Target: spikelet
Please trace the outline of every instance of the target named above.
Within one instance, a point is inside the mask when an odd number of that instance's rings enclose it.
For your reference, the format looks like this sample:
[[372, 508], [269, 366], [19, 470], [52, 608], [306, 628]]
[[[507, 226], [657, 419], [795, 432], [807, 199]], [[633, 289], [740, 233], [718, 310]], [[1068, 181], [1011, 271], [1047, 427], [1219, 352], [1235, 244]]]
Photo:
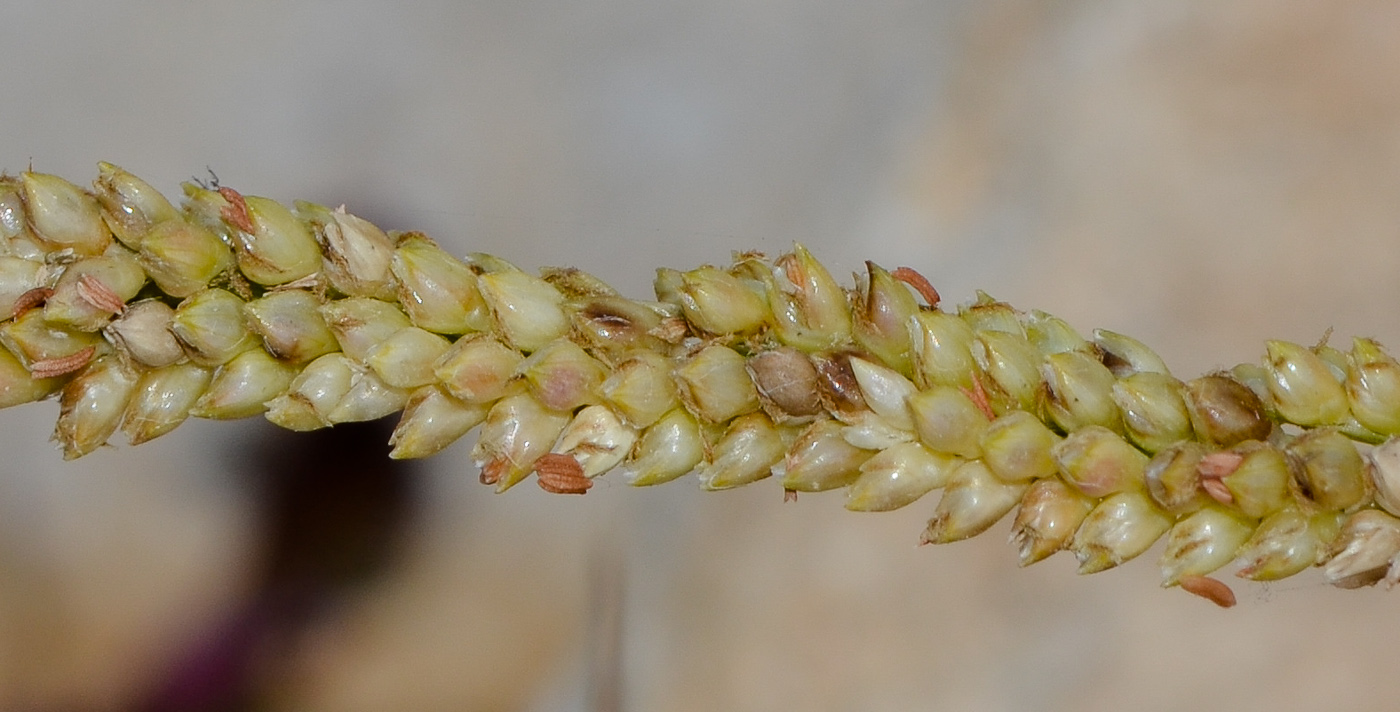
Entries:
[[1350, 351], [1271, 340], [1261, 361], [1181, 381], [1149, 347], [1126, 335], [1098, 329], [1087, 338], [1053, 314], [1019, 311], [984, 294], [958, 309], [944, 309], [936, 289], [916, 271], [868, 264], [854, 289], [844, 289], [802, 245], [770, 262], [754, 252], [738, 255], [733, 266], [657, 270], [654, 302], [626, 298], [592, 275], [564, 267], [532, 274], [488, 254], [459, 259], [420, 233], [389, 233], [341, 209], [298, 203], [295, 209], [226, 188], [187, 187], [178, 207], [131, 173], [104, 162], [90, 192], [55, 176], [32, 172], [0, 179], [0, 408], [57, 396], [62, 407], [55, 434], [66, 458], [88, 455], [120, 430], [133, 445], [168, 433], [190, 416], [231, 419], [261, 414], [285, 428], [307, 430], [404, 411], [391, 440], [394, 458], [428, 457], [479, 428], [474, 454], [484, 482], [504, 491], [532, 476], [549, 492], [585, 493], [595, 478], [616, 470], [632, 486], [658, 485], [693, 472], [703, 489], [727, 489], [774, 477], [787, 494], [844, 489], [852, 511], [888, 511], [943, 489], [921, 540], [939, 544], [976, 536], [1014, 511], [1011, 533], [1022, 566], [1071, 550], [1082, 573], [1101, 571], [1135, 558], [1165, 536], [1161, 581], [1226, 605], [1234, 595], [1209, 574], [1234, 563], [1241, 578], [1270, 581], [1323, 565], [1325, 579], [1345, 588], [1400, 580], [1400, 363], [1372, 338], [1356, 338]]

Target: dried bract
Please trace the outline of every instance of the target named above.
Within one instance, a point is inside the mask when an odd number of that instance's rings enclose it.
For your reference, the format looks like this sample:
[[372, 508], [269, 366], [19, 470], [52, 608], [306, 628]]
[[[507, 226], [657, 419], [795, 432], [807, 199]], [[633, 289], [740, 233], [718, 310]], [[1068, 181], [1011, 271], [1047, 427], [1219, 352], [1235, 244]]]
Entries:
[[1371, 450], [1366, 457], [1367, 466], [1366, 471], [1373, 490], [1376, 503], [1390, 514], [1400, 516], [1400, 439], [1392, 437], [1383, 444]]
[[1186, 441], [1167, 448], [1154, 455], [1145, 468], [1144, 477], [1149, 494], [1158, 505], [1174, 515], [1188, 514], [1199, 509], [1207, 503], [1208, 497], [1202, 487], [1201, 462], [1209, 453], [1205, 445], [1191, 441]]
[[840, 351], [824, 351], [812, 355], [811, 359], [817, 371], [823, 408], [839, 419], [845, 419], [853, 414], [864, 413], [870, 411], [855, 376], [851, 365], [852, 354]]
[[571, 320], [575, 328], [586, 340], [587, 345], [602, 352], [617, 355], [638, 351], [648, 351], [662, 348], [663, 340], [653, 333], [662, 325], [663, 318], [656, 308], [617, 296], [595, 296], [573, 312]]

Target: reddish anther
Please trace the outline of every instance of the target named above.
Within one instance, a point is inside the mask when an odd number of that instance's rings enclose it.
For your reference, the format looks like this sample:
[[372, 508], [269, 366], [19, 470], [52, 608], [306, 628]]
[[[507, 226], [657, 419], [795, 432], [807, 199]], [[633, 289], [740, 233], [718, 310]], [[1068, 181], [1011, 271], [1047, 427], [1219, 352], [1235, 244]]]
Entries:
[[230, 187], [219, 187], [218, 192], [229, 203], [221, 212], [221, 217], [234, 227], [246, 233], [253, 233], [255, 229], [248, 211], [246, 203], [242, 195]]
[[1237, 470], [1244, 459], [1243, 455], [1229, 451], [1222, 451], [1209, 454], [1203, 457], [1197, 466], [1198, 472], [1203, 479], [1218, 479], [1229, 476]]
[[42, 360], [34, 362], [30, 367], [30, 373], [33, 378], [38, 379], [51, 378], [64, 375], [80, 370], [90, 362], [95, 354], [95, 346], [89, 346], [68, 356]]
[[934, 307], [940, 302], [941, 298], [938, 292], [927, 279], [920, 272], [908, 267], [900, 267], [891, 272], [892, 277], [913, 287], [923, 298], [929, 307]]
[[509, 463], [505, 458], [497, 458], [488, 462], [481, 467], [479, 478], [480, 483], [486, 485], [493, 485], [499, 482], [505, 469]]
[[1233, 607], [1237, 602], [1234, 592], [1228, 585], [1216, 579], [1206, 576], [1189, 575], [1181, 577], [1179, 584], [1183, 590], [1206, 599], [1223, 608]]
[[991, 406], [989, 398], [978, 376], [974, 373], [972, 377], [973, 385], [970, 389], [965, 387], [960, 389], [984, 415], [989, 420], [995, 420], [996, 416]]
[[800, 265], [795, 255], [788, 254], [781, 257], [776, 261], [775, 266], [779, 267], [783, 272], [785, 277], [795, 285], [801, 284], [805, 279], [805, 275], [802, 273]]
[[1201, 487], [1210, 497], [1223, 504], [1233, 504], [1233, 494], [1221, 480], [1212, 478], [1202, 478], [1201, 483]]
[[79, 277], [76, 287], [77, 295], [88, 303], [97, 308], [117, 315], [125, 310], [125, 304], [122, 298], [99, 279], [91, 275], [84, 275]]
[[46, 287], [38, 287], [26, 291], [17, 298], [11, 314], [11, 318], [18, 318], [28, 311], [45, 303], [47, 299], [53, 295], [53, 289]]
[[1244, 458], [1241, 454], [1229, 451], [1223, 451], [1205, 455], [1197, 465], [1197, 471], [1201, 479], [1201, 487], [1210, 497], [1223, 504], [1233, 504], [1233, 495], [1221, 479], [1234, 473], [1242, 463]]
[[784, 489], [783, 500], [785, 503], [790, 502], [796, 502], [798, 498], [798, 494], [796, 490], [788, 489]]
[[539, 486], [546, 491], [557, 494], [585, 494], [593, 485], [592, 480], [585, 476], [582, 466], [572, 455], [550, 453], [539, 457], [534, 466]]

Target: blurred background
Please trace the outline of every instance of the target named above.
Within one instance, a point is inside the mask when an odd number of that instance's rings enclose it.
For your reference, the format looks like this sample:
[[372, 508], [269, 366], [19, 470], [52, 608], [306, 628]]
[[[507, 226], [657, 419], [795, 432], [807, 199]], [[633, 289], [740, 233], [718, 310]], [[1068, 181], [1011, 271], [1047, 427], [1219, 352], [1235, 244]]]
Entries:
[[[0, 29], [0, 166], [90, 181], [98, 159], [115, 162], [168, 191], [209, 171], [244, 193], [344, 205], [388, 229], [422, 229], [457, 253], [488, 251], [527, 267], [570, 264], [597, 274], [630, 295], [647, 296], [655, 267], [726, 263], [732, 250], [780, 251], [801, 240], [840, 275], [874, 262], [920, 268], [953, 304], [981, 289], [1018, 305], [1143, 338], [1183, 377], [1259, 357], [1266, 337], [1313, 343], [1330, 327], [1338, 345], [1363, 334], [1400, 347], [1400, 7], [1379, 2], [1104, 2], [829, 0], [130, 3], [8, 2]], [[43, 402], [0, 414], [0, 710], [759, 710], [1353, 708], [1396, 697], [1397, 593], [1331, 590], [1314, 575], [1270, 586], [1237, 585], [1241, 604], [1230, 612], [1156, 585], [1155, 554], [1111, 572], [1081, 579], [1066, 555], [1020, 571], [1002, 525], [973, 542], [916, 548], [933, 500], [884, 516], [847, 513], [837, 493], [785, 504], [775, 484], [705, 495], [686, 482], [633, 491], [612, 477], [584, 498], [554, 497], [528, 486], [499, 497], [477, 484], [466, 441], [414, 467], [385, 466], [376, 427], [292, 437], [263, 422], [194, 423], [141, 448], [117, 446], [68, 464], [47, 443], [57, 407]]]

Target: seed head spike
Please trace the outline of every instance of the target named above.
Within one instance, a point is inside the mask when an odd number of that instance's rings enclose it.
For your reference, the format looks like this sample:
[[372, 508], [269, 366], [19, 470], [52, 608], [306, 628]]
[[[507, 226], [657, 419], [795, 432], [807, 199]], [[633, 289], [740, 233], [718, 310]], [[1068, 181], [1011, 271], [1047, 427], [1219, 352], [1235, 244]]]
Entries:
[[1357, 338], [1349, 350], [1269, 341], [1264, 360], [1179, 382], [1155, 352], [1131, 337], [1099, 329], [1087, 340], [1062, 319], [978, 295], [972, 303], [946, 312], [931, 282], [910, 268], [886, 272], [871, 262], [853, 289], [843, 288], [802, 245], [770, 262], [757, 253], [736, 254], [733, 266], [657, 270], [654, 302], [627, 298], [596, 277], [566, 266], [533, 274], [489, 254], [459, 260], [419, 233], [389, 233], [342, 210], [299, 202], [295, 210], [221, 186], [188, 185], [179, 210], [147, 183], [115, 166], [102, 163], [91, 193], [60, 178], [30, 171], [0, 186], [0, 408], [60, 395], [57, 437], [69, 459], [95, 451], [119, 428], [133, 444], [166, 434], [189, 416], [231, 418], [258, 415], [297, 431], [403, 413], [392, 437], [392, 457], [427, 457], [479, 428], [474, 457], [484, 481], [504, 491], [532, 474], [548, 492], [581, 493], [615, 468], [631, 485], [654, 485], [694, 473], [704, 489], [734, 488], [776, 475], [784, 495], [845, 488], [851, 511], [888, 511], [943, 488], [923, 540], [943, 543], [975, 536], [1015, 509], [1012, 538], [1024, 566], [1068, 547], [1088, 574], [1135, 558], [1166, 534], [1162, 581], [1227, 606], [1234, 594], [1210, 573], [1236, 560], [1240, 577], [1273, 581], [1322, 564], [1325, 579], [1345, 587], [1400, 580], [1400, 468], [1393, 436], [1400, 436], [1400, 364], [1374, 339]]

